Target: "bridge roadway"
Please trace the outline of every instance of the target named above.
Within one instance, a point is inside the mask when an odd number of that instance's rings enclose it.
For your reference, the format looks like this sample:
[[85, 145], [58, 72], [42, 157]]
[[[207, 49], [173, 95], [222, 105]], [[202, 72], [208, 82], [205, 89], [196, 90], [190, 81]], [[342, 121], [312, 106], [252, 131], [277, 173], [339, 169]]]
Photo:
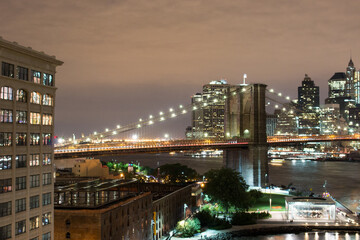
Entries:
[[[222, 150], [234, 148], [246, 148], [250, 145], [247, 139], [240, 139], [236, 140], [221, 141], [207, 140], [189, 140], [145, 141], [146, 142], [138, 141], [114, 141], [102, 143], [85, 144], [67, 145], [69, 146], [56, 147], [54, 151], [55, 155], [55, 159], [60, 159], [97, 156], [114, 155], [138, 153], [153, 153], [179, 151], [194, 151], [204, 149], [218, 149]], [[290, 137], [274, 136], [268, 137], [267, 141], [269, 146], [283, 146], [313, 142], [347, 141], [360, 141], [360, 134], [355, 134], [353, 135], [334, 135], [312, 136], [304, 136]]]

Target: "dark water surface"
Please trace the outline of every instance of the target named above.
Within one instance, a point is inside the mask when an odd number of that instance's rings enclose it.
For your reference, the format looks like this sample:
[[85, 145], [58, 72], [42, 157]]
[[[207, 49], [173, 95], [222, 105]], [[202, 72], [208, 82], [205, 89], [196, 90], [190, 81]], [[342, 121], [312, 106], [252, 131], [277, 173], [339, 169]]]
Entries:
[[[359, 206], [360, 194], [360, 163], [356, 162], [327, 162], [305, 161], [298, 160], [296, 161], [286, 161], [281, 165], [273, 165], [269, 164], [270, 183], [280, 186], [281, 184], [286, 186], [291, 183], [299, 190], [310, 191], [321, 194], [324, 190], [323, 184], [327, 181], [326, 188], [330, 194], [342, 202], [352, 210], [356, 212], [356, 207]], [[196, 158], [179, 153], [172, 155], [166, 152], [161, 154], [145, 154], [123, 155], [107, 157], [103, 157], [100, 159], [107, 161], [114, 159], [124, 162], [138, 162], [142, 165], [148, 166], [154, 168], [169, 163], [180, 163], [195, 169], [198, 173], [202, 174], [211, 169], [221, 168], [222, 164], [222, 157], [217, 157]]]
[[270, 235], [264, 236], [246, 237], [234, 238], [234, 240], [344, 240], [351, 240], [358, 240], [359, 238], [359, 233], [349, 232], [348, 233], [344, 232], [339, 233], [333, 232], [309, 232], [307, 233], [294, 234], [290, 234]]

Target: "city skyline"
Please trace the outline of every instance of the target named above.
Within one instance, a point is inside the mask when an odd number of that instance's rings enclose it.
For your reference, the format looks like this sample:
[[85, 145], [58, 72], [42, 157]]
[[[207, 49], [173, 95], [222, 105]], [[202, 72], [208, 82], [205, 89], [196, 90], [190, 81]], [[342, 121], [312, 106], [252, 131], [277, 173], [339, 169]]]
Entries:
[[[263, 1], [252, 2], [248, 1], [235, 2], [229, 1], [182, 1], [177, 2], [157, 1], [150, 3], [145, 1], [135, 2], [124, 2], [106, 1], [105, 4], [92, 1], [74, 3], [70, 1], [54, 2], [33, 1], [30, 5], [23, 1], [12, 2], [4, 1], [0, 5], [4, 9], [9, 9], [1, 17], [6, 24], [1, 34], [3, 38], [44, 52], [50, 55], [55, 55], [66, 63], [58, 70], [57, 77], [56, 135], [79, 134], [127, 123], [179, 104], [188, 104], [192, 95], [201, 91], [202, 85], [214, 80], [225, 78], [232, 84], [241, 83], [243, 73], [248, 73], [248, 81], [264, 83], [282, 92], [287, 91], [292, 98], [296, 98], [297, 88], [306, 72], [320, 88], [321, 105], [327, 96], [327, 82], [335, 72], [344, 72], [351, 54], [356, 67], [360, 61], [360, 49], [355, 40], [360, 36], [357, 29], [359, 3], [352, 1], [344, 3], [330, 1], [312, 2], [308, 1], [296, 2], [278, 1], [270, 3]], [[176, 136], [184, 136], [184, 126], [190, 125], [190, 116], [170, 124], [176, 125]], [[293, 87], [288, 88], [290, 80]]]

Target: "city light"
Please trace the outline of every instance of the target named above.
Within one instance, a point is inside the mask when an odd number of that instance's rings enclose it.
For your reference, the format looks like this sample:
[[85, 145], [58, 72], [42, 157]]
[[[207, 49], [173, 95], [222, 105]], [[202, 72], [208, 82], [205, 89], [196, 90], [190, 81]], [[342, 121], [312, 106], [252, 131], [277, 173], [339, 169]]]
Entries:
[[106, 127], [105, 132], [108, 132], [110, 130], [107, 128]]
[[183, 107], [183, 105], [179, 105], [179, 108], [182, 109]]
[[133, 140], [137, 140], [138, 139], [138, 135], [134, 134], [133, 133], [132, 138]]
[[173, 108], [171, 108], [170, 107], [169, 112], [173, 112]]
[[164, 114], [163, 113], [162, 110], [159, 114], [160, 116]]
[[118, 130], [120, 127], [120, 125], [117, 125]]
[[154, 117], [151, 115], [150, 114], [149, 119], [152, 119]]

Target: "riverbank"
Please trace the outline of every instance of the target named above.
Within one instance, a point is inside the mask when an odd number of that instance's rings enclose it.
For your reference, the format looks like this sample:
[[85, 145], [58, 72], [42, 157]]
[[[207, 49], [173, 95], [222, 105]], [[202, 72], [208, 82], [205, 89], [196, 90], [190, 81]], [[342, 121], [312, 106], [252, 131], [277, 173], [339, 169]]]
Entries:
[[[348, 232], [360, 232], [360, 225], [345, 225], [325, 224], [327, 223], [321, 224], [287, 223], [261, 223], [259, 224], [250, 225], [242, 226], [234, 226], [230, 229], [218, 231], [214, 230], [207, 230], [203, 232], [198, 234], [191, 238], [185, 238], [187, 239], [196, 240], [205, 239], [212, 240], [223, 239], [223, 240], [236, 238], [239, 237], [255, 236], [266, 235], [275, 235], [289, 233], [294, 233], [296, 234], [305, 232], [318, 231], [325, 231]], [[174, 237], [170, 239], [177, 240], [184, 240], [184, 238]]]

